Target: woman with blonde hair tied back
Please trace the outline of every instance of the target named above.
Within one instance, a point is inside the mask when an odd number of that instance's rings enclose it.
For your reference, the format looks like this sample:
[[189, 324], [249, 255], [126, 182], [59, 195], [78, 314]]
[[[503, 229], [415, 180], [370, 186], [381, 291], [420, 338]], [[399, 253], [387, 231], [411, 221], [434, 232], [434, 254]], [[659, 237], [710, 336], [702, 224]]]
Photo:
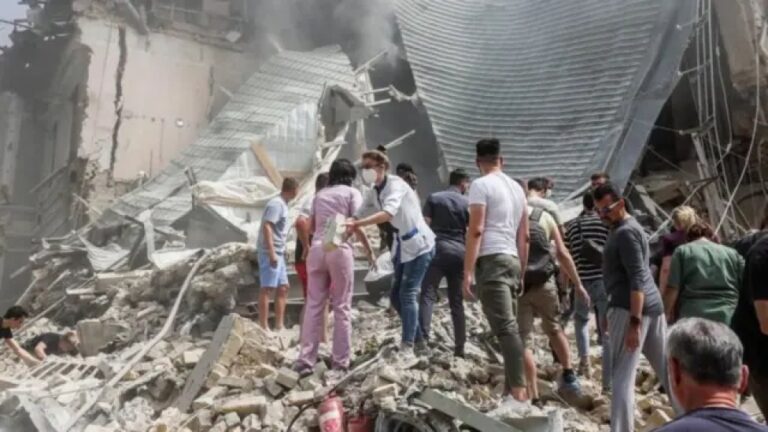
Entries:
[[674, 228], [672, 232], [662, 237], [661, 241], [662, 245], [662, 262], [659, 277], [659, 289], [663, 299], [667, 290], [667, 285], [669, 278], [672, 257], [676, 249], [687, 242], [687, 231], [700, 220], [696, 210], [689, 206], [683, 205], [674, 209], [671, 214], [671, 218]]

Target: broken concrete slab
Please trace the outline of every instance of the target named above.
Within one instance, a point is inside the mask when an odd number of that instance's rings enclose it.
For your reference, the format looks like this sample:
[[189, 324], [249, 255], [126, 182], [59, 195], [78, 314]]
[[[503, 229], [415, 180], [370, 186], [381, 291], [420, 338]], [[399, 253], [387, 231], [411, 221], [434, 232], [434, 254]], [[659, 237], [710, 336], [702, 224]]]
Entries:
[[213, 387], [204, 394], [198, 398], [194, 400], [192, 404], [192, 408], [196, 411], [212, 408], [219, 397], [224, 395], [228, 391], [223, 387]]
[[99, 353], [101, 349], [105, 347], [114, 340], [121, 332], [129, 330], [125, 324], [114, 322], [103, 322], [99, 319], [88, 319], [77, 322], [77, 331], [80, 342], [79, 349], [80, 353], [84, 356], [93, 356]]
[[253, 388], [253, 381], [249, 379], [244, 377], [232, 376], [227, 376], [219, 379], [217, 385], [232, 388], [236, 388], [244, 390], [249, 390]]
[[286, 395], [285, 400], [286, 404], [292, 406], [298, 406], [306, 404], [313, 401], [315, 396], [315, 392], [310, 390], [311, 391], [297, 391], [291, 392]]
[[224, 417], [224, 421], [226, 424], [228, 428], [233, 428], [240, 425], [240, 416], [235, 412], [228, 412]]
[[296, 387], [300, 378], [299, 373], [287, 367], [282, 367], [278, 372], [275, 381], [282, 386], [290, 390]]
[[205, 351], [204, 349], [192, 349], [194, 350], [185, 351], [182, 355], [182, 363], [186, 366], [193, 366], [197, 364], [201, 359]]
[[196, 365], [189, 377], [181, 394], [175, 403], [175, 407], [182, 412], [186, 412], [190, 407], [205, 383], [211, 370], [219, 359], [229, 339], [238, 316], [235, 314], [231, 314], [224, 317], [220, 322], [215, 333], [212, 341], [208, 349], [200, 360]]
[[263, 396], [244, 396], [226, 401], [216, 407], [216, 411], [225, 414], [234, 412], [240, 415], [245, 416], [252, 414], [262, 414], [266, 408], [267, 404], [267, 399]]

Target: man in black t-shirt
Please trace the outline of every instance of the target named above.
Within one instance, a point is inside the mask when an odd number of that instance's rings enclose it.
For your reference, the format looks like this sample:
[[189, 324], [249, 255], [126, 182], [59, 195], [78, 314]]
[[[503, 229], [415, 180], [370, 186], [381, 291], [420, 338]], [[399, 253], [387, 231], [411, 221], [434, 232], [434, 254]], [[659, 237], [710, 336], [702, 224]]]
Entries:
[[63, 334], [51, 333], [43, 333], [29, 340], [23, 347], [41, 361], [50, 355], [75, 355], [78, 351], [79, 341], [76, 332], [70, 331]]
[[35, 365], [40, 362], [24, 349], [14, 340], [13, 331], [21, 328], [25, 320], [29, 315], [27, 311], [20, 306], [13, 306], [7, 310], [0, 324], [0, 336], [4, 341], [6, 346], [10, 349], [22, 360], [29, 365]]
[[768, 360], [768, 304], [768, 234], [759, 237], [746, 254], [746, 263], [744, 273], [743, 284], [738, 304], [732, 322], [732, 327], [739, 336], [744, 347], [744, 361], [750, 370], [750, 388], [764, 416], [768, 418]]
[[768, 432], [768, 427], [758, 424], [746, 413], [738, 409], [739, 395], [747, 388], [749, 372], [746, 366], [742, 364], [743, 347], [735, 333], [724, 324], [700, 318], [685, 318], [676, 323], [670, 330], [667, 343], [668, 349], [668, 363], [671, 393], [684, 409], [685, 414], [656, 430], [658, 432]]

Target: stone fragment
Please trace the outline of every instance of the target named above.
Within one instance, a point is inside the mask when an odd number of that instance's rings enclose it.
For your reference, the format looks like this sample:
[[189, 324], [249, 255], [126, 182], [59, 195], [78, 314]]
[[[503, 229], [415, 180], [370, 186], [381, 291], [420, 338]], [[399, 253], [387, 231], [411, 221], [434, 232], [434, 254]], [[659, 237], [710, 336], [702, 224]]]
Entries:
[[311, 402], [314, 398], [314, 391], [310, 390], [311, 391], [295, 391], [288, 394], [285, 398], [286, 404], [293, 406], [302, 405]]
[[300, 380], [299, 385], [302, 390], [306, 390], [313, 391], [320, 387], [322, 385], [318, 379], [315, 375], [310, 375]]
[[182, 354], [182, 362], [185, 366], [190, 367], [196, 365], [201, 359], [205, 351], [204, 349], [194, 349], [186, 351]]
[[114, 340], [122, 331], [127, 330], [123, 324], [115, 322], [103, 322], [98, 319], [86, 319], [77, 323], [77, 331], [80, 342], [79, 349], [80, 353], [84, 356], [93, 356], [99, 353], [101, 349], [105, 347]]
[[245, 432], [257, 432], [261, 431], [262, 427], [262, 423], [261, 418], [257, 415], [253, 414], [248, 416], [243, 420], [242, 425]]
[[242, 377], [233, 376], [229, 375], [218, 380], [218, 385], [231, 388], [237, 388], [245, 390], [253, 389], [253, 382], [249, 379]]
[[224, 421], [226, 424], [228, 428], [232, 428], [236, 426], [240, 425], [240, 419], [239, 415], [235, 412], [228, 412], [224, 417]]
[[255, 368], [254, 372], [253, 377], [261, 379], [269, 377], [276, 374], [277, 370], [273, 367], [269, 365], [265, 364], [259, 364], [257, 368]]
[[96, 425], [88, 425], [84, 430], [84, 432], [117, 432], [117, 429], [113, 427], [102, 426]]
[[262, 414], [267, 405], [267, 401], [265, 397], [261, 396], [243, 396], [225, 402], [217, 406], [217, 411], [225, 414], [234, 412], [240, 415], [246, 416], [252, 414]]
[[192, 407], [196, 412], [199, 410], [209, 409], [214, 406], [217, 399], [225, 394], [227, 390], [223, 387], [213, 387], [201, 396], [194, 400]]
[[213, 427], [213, 412], [208, 409], [199, 409], [201, 410], [196, 410], [195, 414], [189, 425], [193, 432], [204, 432], [208, 430]]
[[210, 432], [227, 432], [227, 426], [223, 419], [222, 419], [212, 427], [209, 431]]
[[284, 391], [283, 387], [278, 384], [274, 379], [266, 379], [266, 389], [269, 394], [274, 398], [278, 398]]
[[207, 378], [206, 383], [206, 387], [210, 388], [218, 385], [219, 380], [229, 375], [229, 369], [221, 363], [216, 363], [211, 369]]
[[295, 388], [298, 383], [299, 379], [299, 374], [291, 369], [284, 367], [279, 370], [276, 378], [276, 382], [287, 389], [291, 389]]
[[387, 397], [391, 397], [395, 398], [398, 394], [398, 384], [389, 384], [387, 385], [381, 386], [377, 388], [373, 391], [373, 397], [377, 400], [381, 400]]
[[262, 423], [265, 428], [272, 427], [276, 427], [280, 425], [282, 421], [285, 416], [285, 409], [281, 401], [274, 401], [268, 405], [265, 413], [262, 418]]
[[232, 332], [223, 347], [221, 355], [219, 358], [218, 363], [219, 363], [227, 367], [231, 365], [234, 360], [237, 356], [243, 346], [244, 341], [243, 337], [236, 333]]

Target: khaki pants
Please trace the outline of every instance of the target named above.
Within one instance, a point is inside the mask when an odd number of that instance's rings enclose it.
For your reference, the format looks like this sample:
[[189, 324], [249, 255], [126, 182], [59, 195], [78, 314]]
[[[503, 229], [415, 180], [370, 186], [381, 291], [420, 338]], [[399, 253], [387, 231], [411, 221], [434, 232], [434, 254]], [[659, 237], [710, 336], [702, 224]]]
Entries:
[[552, 278], [548, 282], [542, 285], [530, 287], [518, 301], [518, 324], [520, 331], [521, 338], [526, 348], [532, 348], [532, 338], [534, 319], [535, 315], [541, 317], [543, 331], [550, 339], [558, 334], [562, 329], [559, 322], [560, 310], [560, 306], [557, 286]]
[[518, 258], [512, 255], [496, 254], [481, 257], [477, 260], [475, 276], [477, 294], [492, 331], [499, 341], [504, 362], [507, 389], [526, 387], [523, 365], [523, 353], [524, 349], [520, 336], [516, 319], [517, 298], [521, 283], [521, 267]]

